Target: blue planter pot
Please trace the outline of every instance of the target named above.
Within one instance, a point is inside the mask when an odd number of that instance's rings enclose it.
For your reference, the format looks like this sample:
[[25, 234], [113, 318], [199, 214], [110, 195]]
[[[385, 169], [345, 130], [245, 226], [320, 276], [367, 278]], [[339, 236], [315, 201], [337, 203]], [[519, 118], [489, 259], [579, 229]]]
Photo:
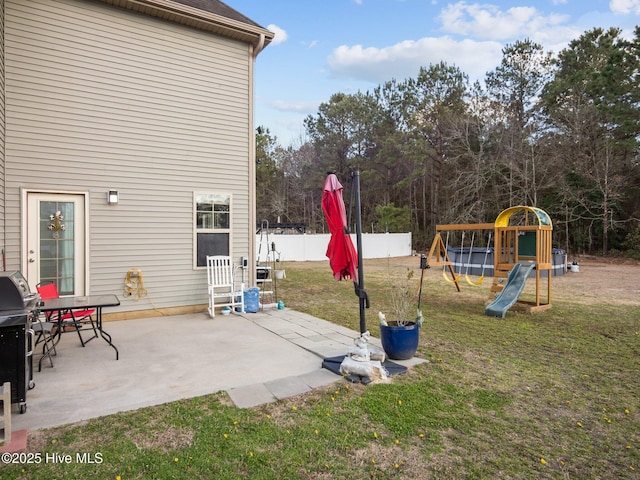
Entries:
[[417, 350], [419, 342], [419, 337], [420, 327], [416, 324], [401, 326], [388, 326], [380, 325], [380, 336], [383, 348], [389, 359], [396, 360], [404, 360], [412, 358]]

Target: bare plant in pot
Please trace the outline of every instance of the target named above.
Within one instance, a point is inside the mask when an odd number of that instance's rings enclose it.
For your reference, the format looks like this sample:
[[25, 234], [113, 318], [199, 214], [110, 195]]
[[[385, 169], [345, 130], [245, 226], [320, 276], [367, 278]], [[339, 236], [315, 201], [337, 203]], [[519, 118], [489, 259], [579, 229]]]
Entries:
[[407, 269], [406, 273], [402, 279], [392, 285], [390, 294], [391, 302], [391, 312], [388, 320], [384, 312], [379, 312], [380, 328], [380, 336], [383, 348], [389, 359], [402, 360], [412, 358], [417, 350], [419, 343], [419, 334], [424, 318], [419, 307], [412, 316], [414, 296], [412, 292], [411, 280], [414, 274], [413, 270]]

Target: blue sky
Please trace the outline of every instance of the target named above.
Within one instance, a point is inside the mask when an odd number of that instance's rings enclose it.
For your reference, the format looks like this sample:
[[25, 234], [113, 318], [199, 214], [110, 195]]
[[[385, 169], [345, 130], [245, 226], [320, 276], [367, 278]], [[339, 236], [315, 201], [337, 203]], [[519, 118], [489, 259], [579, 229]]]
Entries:
[[349, 93], [372, 91], [377, 85], [394, 78], [400, 81], [417, 75], [420, 68], [443, 61], [457, 66], [473, 80], [484, 78], [484, 74], [499, 65], [504, 45], [529, 38], [556, 53], [584, 32], [595, 27], [619, 27], [630, 37], [635, 25], [640, 24], [640, 0], [523, 0], [519, 2], [490, 0], [485, 2], [425, 0], [222, 0], [230, 6], [276, 34], [274, 41], [258, 56], [255, 68], [255, 124], [267, 127], [283, 146], [299, 146], [304, 136], [303, 118], [317, 113], [318, 106], [337, 92]]

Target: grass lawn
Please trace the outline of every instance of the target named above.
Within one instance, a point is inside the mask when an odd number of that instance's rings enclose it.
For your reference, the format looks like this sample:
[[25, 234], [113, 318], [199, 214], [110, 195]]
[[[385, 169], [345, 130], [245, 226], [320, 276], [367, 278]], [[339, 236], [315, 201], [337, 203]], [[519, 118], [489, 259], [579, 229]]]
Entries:
[[[427, 271], [422, 300], [425, 319], [418, 355], [429, 360], [389, 383], [364, 386], [338, 382], [335, 386], [252, 409], [236, 409], [223, 393], [176, 402], [58, 428], [30, 433], [29, 451], [41, 454], [40, 463], [0, 466], [0, 479], [53, 479], [64, 478], [129, 479], [335, 479], [456, 479], [461, 478], [640, 479], [640, 305], [576, 301], [570, 288], [554, 290], [553, 309], [532, 315], [510, 312], [504, 320], [483, 316], [491, 278], [478, 288], [463, 284], [460, 294], [435, 271]], [[278, 294], [289, 307], [359, 330], [358, 303], [350, 283], [333, 281], [326, 262], [286, 264], [287, 280], [278, 283]], [[377, 337], [377, 310], [389, 312], [389, 280], [404, 276], [407, 265], [386, 261], [365, 261], [365, 285], [371, 299], [371, 310], [367, 312], [368, 326]], [[412, 280], [416, 292], [419, 279], [418, 260], [414, 258], [416, 274]]]

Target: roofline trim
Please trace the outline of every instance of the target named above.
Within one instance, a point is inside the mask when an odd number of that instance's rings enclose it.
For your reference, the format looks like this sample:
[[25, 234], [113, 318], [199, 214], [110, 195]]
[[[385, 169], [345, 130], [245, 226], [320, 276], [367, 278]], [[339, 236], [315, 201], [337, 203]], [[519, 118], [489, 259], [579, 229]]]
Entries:
[[203, 24], [198, 27], [208, 31], [214, 31], [228, 37], [245, 41], [256, 47], [256, 55], [274, 39], [274, 33], [262, 27], [246, 23], [169, 0], [100, 0], [106, 3], [134, 10], [134, 6], [141, 8], [146, 8], [167, 14], [169, 18], [173, 16], [178, 23], [185, 23], [185, 19]]

